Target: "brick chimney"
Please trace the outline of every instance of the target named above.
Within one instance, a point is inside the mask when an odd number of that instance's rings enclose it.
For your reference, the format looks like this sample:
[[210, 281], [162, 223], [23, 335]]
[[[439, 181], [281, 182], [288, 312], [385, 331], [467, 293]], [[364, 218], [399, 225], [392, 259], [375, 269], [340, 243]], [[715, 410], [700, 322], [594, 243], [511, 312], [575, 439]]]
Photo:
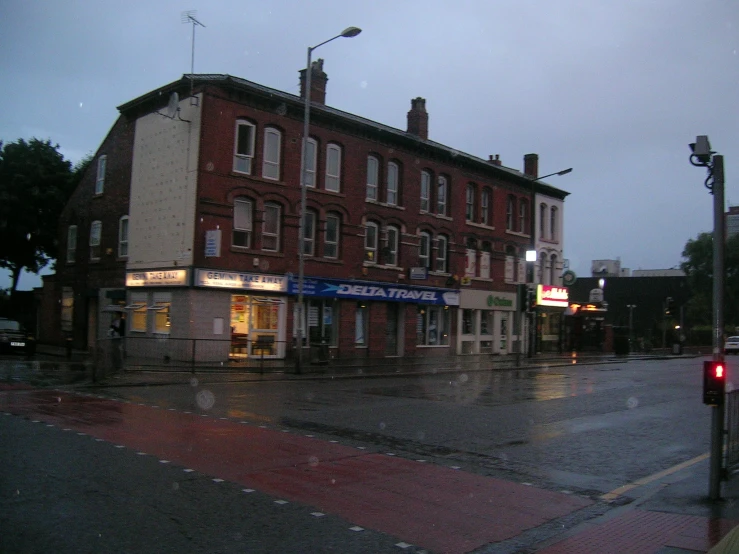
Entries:
[[425, 107], [425, 98], [418, 97], [411, 100], [411, 109], [407, 115], [407, 132], [411, 134], [415, 135], [424, 140], [428, 140], [428, 114]]
[[500, 156], [501, 155], [497, 154], [494, 156], [489, 154], [489, 158], [488, 162], [494, 165], [498, 166], [502, 166], [502, 161], [500, 160]]
[[533, 153], [529, 154], [524, 154], [524, 174], [534, 178], [538, 178], [538, 154]]
[[[319, 59], [311, 63], [311, 87], [310, 98], [311, 102], [317, 103], [325, 105], [326, 90], [326, 86], [328, 79], [327, 75], [323, 70], [323, 65], [324, 59]], [[300, 70], [300, 94], [301, 98], [305, 98], [306, 78], [306, 69]]]

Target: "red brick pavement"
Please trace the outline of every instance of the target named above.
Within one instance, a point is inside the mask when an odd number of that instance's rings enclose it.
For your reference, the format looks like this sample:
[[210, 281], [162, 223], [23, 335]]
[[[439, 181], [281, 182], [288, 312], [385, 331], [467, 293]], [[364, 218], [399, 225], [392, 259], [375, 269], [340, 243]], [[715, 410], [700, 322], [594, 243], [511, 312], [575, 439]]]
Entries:
[[216, 418], [48, 390], [0, 390], [0, 410], [66, 427], [156, 456], [209, 475], [235, 482], [281, 498], [317, 507], [322, 511], [340, 516], [358, 525], [387, 533], [409, 543], [437, 552], [464, 553], [490, 543], [510, 539], [528, 530], [592, 504], [589, 499], [544, 490], [435, 465], [362, 450], [304, 436]]
[[635, 509], [602, 524], [593, 527], [538, 551], [537, 554], [654, 554], [664, 547], [678, 548], [698, 552], [706, 552], [714, 545], [739, 522], [733, 521], [678, 514], [648, 511]]

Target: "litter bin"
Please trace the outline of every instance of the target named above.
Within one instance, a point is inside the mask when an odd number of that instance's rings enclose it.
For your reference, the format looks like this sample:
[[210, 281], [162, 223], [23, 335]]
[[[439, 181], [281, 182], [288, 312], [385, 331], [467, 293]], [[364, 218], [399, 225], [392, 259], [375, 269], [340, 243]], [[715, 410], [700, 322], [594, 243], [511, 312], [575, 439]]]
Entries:
[[679, 343], [674, 343], [672, 349], [672, 354], [675, 355], [681, 355], [682, 353], [682, 345]]

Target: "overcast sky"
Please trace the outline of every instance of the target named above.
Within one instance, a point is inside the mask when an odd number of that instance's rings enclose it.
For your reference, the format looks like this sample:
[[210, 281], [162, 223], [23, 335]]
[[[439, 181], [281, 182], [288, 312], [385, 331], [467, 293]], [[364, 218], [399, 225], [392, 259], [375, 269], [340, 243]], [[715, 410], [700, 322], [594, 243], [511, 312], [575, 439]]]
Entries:
[[[589, 276], [592, 259], [621, 259], [622, 267], [649, 269], [676, 267], [686, 241], [712, 228], [712, 198], [704, 186], [705, 170], [688, 164], [689, 145], [699, 133], [709, 135], [713, 149], [725, 156], [727, 204], [739, 205], [739, 2], [731, 0], [380, 0], [365, 2], [340, 0], [126, 0], [1, 0], [0, 5], [0, 141], [36, 137], [60, 143], [62, 153], [74, 162], [95, 151], [117, 117], [116, 106], [191, 72], [192, 26], [181, 22], [182, 11], [193, 10], [206, 27], [195, 30], [195, 73], [226, 73], [298, 95], [298, 70], [305, 65], [306, 49], [338, 34], [348, 25], [363, 28], [359, 37], [335, 40], [313, 53], [326, 61], [328, 105], [404, 130], [411, 97], [426, 97], [430, 139], [482, 158], [499, 153], [504, 165], [522, 170], [524, 153], [538, 153], [541, 176], [572, 166], [574, 172], [547, 182], [571, 193], [565, 204], [565, 257], [578, 276]], [[37, 279], [23, 278], [21, 289], [39, 285]], [[10, 285], [0, 274], [0, 288]]]

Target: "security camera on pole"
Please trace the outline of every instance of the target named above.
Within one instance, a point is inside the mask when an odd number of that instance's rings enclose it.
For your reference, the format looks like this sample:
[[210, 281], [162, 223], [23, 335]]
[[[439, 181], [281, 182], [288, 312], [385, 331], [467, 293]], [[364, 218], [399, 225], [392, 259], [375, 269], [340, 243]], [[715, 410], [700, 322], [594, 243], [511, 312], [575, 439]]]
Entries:
[[[707, 136], [701, 135], [696, 138], [696, 142], [690, 144], [691, 152], [690, 161], [692, 165], [709, 169], [705, 184], [713, 196], [714, 225], [713, 238], [713, 313], [712, 317], [713, 335], [712, 345], [713, 349], [713, 362], [704, 366], [704, 388], [714, 380], [716, 376], [706, 376], [707, 372], [714, 372], [720, 366], [720, 377], [724, 379], [723, 362], [723, 326], [725, 228], [724, 223], [724, 175], [723, 156], [715, 154], [712, 150]], [[724, 416], [724, 396], [722, 388], [718, 394], [708, 395], [704, 392], [704, 401], [709, 397], [712, 410], [711, 451], [709, 486], [709, 498], [717, 501], [720, 497], [720, 485], [723, 475], [723, 438]]]

